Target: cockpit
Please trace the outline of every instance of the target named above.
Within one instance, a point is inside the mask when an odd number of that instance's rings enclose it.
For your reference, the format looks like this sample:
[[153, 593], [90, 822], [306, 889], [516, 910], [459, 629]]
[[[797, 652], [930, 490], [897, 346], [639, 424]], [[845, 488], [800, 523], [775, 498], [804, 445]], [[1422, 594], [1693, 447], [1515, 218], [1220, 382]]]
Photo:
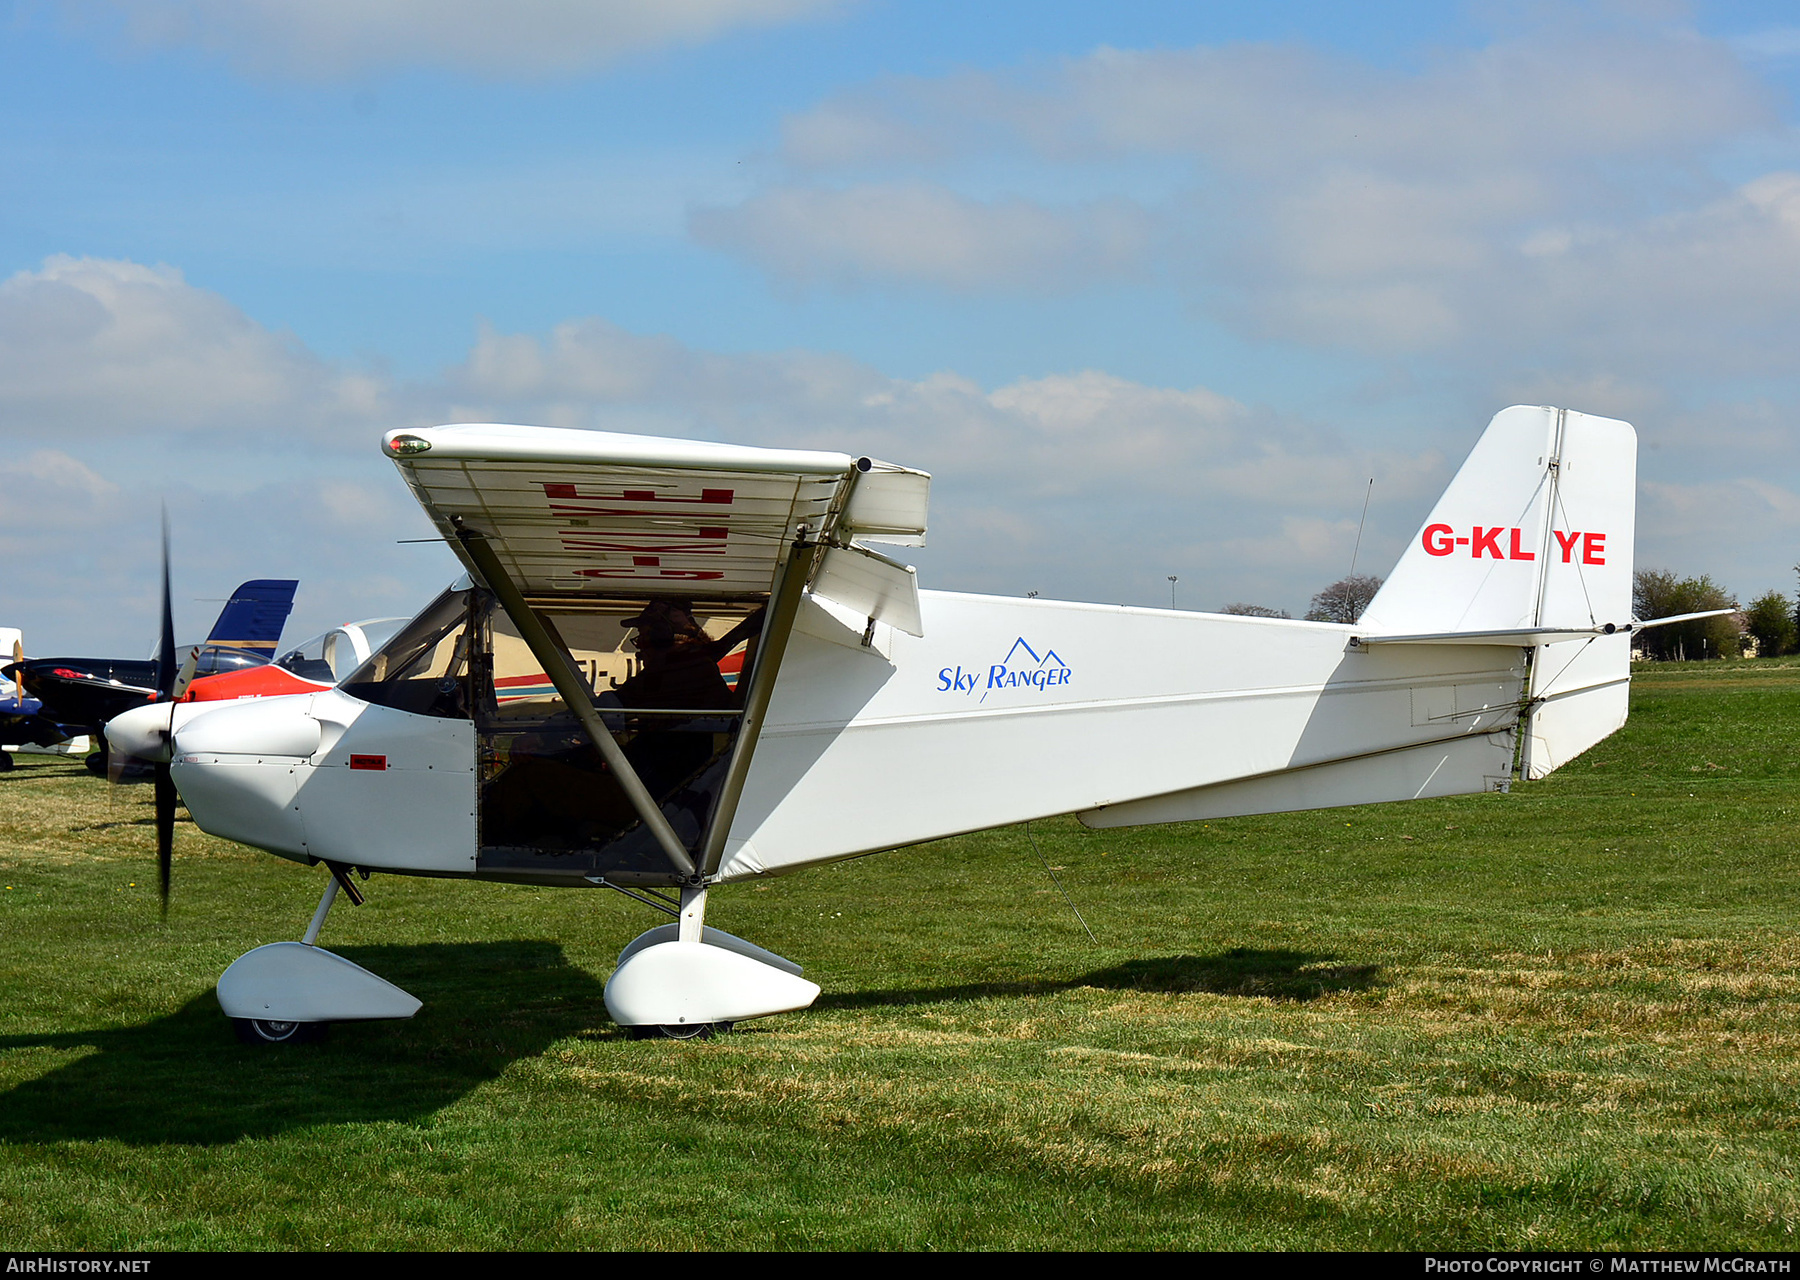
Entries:
[[[496, 598], [485, 590], [461, 585], [443, 593], [338, 686], [351, 697], [415, 715], [473, 722], [476, 744], [480, 872], [529, 879], [640, 871], [666, 874], [667, 858], [643, 826], [626, 791]], [[532, 608], [591, 694], [602, 722], [682, 843], [696, 852], [720, 789], [744, 713], [744, 696], [763, 619], [763, 599], [586, 598], [531, 601]]]

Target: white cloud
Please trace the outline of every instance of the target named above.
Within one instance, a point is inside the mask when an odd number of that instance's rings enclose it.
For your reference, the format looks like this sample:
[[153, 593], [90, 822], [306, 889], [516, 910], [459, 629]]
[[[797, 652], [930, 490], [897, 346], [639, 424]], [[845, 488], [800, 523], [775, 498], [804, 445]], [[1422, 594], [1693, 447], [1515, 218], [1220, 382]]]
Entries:
[[207, 432], [240, 438], [250, 433], [274, 433], [264, 447], [297, 437], [315, 446], [322, 434], [376, 417], [384, 410], [382, 390], [369, 378], [325, 365], [290, 337], [269, 331], [216, 293], [189, 285], [177, 269], [123, 261], [55, 256], [0, 283], [0, 437], [45, 438], [69, 431], [95, 437], [134, 436], [151, 429]]
[[844, 189], [789, 187], [764, 191], [736, 207], [698, 210], [689, 222], [699, 242], [752, 258], [780, 278], [802, 284], [853, 285], [867, 280], [921, 282], [958, 291], [1002, 287], [1035, 291], [1134, 273], [1151, 240], [1151, 218], [1125, 200], [1104, 200], [1055, 209], [1017, 198], [982, 201], [967, 199], [940, 187], [921, 184], [867, 184]]
[[894, 78], [833, 99], [784, 123], [785, 156], [797, 169], [846, 169], [1013, 148], [1060, 160], [1160, 153], [1198, 158], [1231, 171], [1282, 176], [1319, 165], [1369, 167], [1398, 175], [1489, 171], [1499, 163], [1541, 169], [1568, 160], [1634, 156], [1661, 158], [1773, 120], [1774, 98], [1724, 44], [1663, 24], [1574, 26], [1548, 25], [1477, 48], [1441, 53], [1419, 70], [1385, 69], [1293, 45], [1249, 44], [1139, 51], [1108, 48], [1013, 74], [961, 72], [938, 79]]
[[118, 12], [137, 41], [157, 46], [193, 46], [224, 56], [245, 71], [306, 79], [332, 79], [393, 67], [440, 66], [491, 79], [565, 76], [590, 71], [634, 54], [708, 41], [738, 29], [776, 25], [822, 15], [840, 6], [842, 0], [515, 0], [503, 5], [483, 0], [98, 0]]
[[[1731, 47], [1655, 15], [1635, 18], [1589, 12], [1555, 17], [1477, 48], [1439, 52], [1416, 69], [1382, 68], [1293, 46], [1247, 45], [1140, 51], [1111, 49], [1006, 73], [965, 71], [934, 79], [890, 79], [832, 98], [784, 123], [785, 172], [736, 207], [702, 210], [690, 222], [697, 239], [748, 258], [788, 285], [917, 285], [959, 290], [1034, 291], [1124, 281], [1168, 280], [1201, 307], [1258, 340], [1295, 341], [1389, 359], [1426, 357], [1456, 368], [1539, 367], [1558, 379], [1785, 374], [1800, 322], [1800, 175], [1776, 171], [1731, 187], [1708, 166], [1725, 148], [1781, 131], [1776, 96]], [[997, 170], [1030, 198], [992, 195]]]
[[1733, 37], [1730, 41], [1731, 46], [1750, 57], [1774, 60], [1785, 59], [1800, 55], [1800, 28], [1787, 26], [1769, 28]]
[[[217, 604], [193, 605], [191, 596], [217, 597], [248, 577], [294, 575], [304, 580], [299, 627], [314, 619], [336, 620], [348, 601], [364, 613], [413, 608], [422, 585], [394, 592], [393, 540], [417, 531], [418, 517], [399, 488], [384, 485], [374, 441], [399, 416], [407, 394], [378, 376], [339, 368], [309, 352], [290, 336], [269, 331], [220, 295], [187, 283], [178, 269], [130, 262], [58, 256], [0, 282], [0, 549], [8, 568], [8, 625], [24, 625], [34, 650], [137, 656], [151, 639], [157, 590], [157, 508], [166, 501], [174, 530], [178, 619], [200, 634]], [[369, 608], [382, 593], [389, 582], [385, 609]], [[345, 474], [367, 476], [367, 483], [343, 483]]]
[[[1800, 542], [1800, 493], [1793, 487], [1753, 476], [1739, 476], [1720, 479], [1683, 482], [1652, 479], [1641, 482], [1638, 516], [1637, 565], [1666, 568], [1684, 576], [1706, 572], [1744, 601], [1772, 588], [1793, 595], [1793, 547]], [[1781, 548], [1774, 557], [1765, 553], [1766, 548]]]

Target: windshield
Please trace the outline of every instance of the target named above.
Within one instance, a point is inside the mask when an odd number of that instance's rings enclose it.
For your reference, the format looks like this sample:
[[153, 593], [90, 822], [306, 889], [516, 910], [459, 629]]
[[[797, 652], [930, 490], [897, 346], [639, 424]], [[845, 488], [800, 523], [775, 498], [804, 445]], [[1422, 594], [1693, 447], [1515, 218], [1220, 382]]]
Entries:
[[207, 645], [199, 648], [196, 653], [194, 677], [198, 678], [227, 672], [265, 665], [266, 660], [258, 654], [224, 646]]
[[306, 679], [323, 684], [333, 685], [354, 670], [393, 637], [409, 620], [400, 618], [385, 618], [346, 624], [296, 645], [276, 659], [276, 665]]
[[342, 691], [369, 702], [417, 714], [463, 719], [469, 718], [469, 624], [473, 591], [452, 589], [442, 594], [342, 682]]
[[331, 684], [336, 682], [337, 676], [325, 655], [326, 640], [336, 637], [336, 632], [314, 637], [291, 649], [276, 660], [276, 665], [306, 679], [321, 683]]

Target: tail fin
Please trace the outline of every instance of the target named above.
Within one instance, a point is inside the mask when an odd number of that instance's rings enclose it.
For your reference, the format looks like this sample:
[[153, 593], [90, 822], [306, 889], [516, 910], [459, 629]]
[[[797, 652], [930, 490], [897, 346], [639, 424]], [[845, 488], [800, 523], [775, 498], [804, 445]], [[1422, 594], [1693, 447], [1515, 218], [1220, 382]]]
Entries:
[[297, 580], [251, 580], [239, 586], [221, 612], [207, 640], [208, 644], [247, 651], [269, 659], [273, 658], [298, 585]]
[[1497, 414], [1358, 624], [1373, 639], [1384, 635], [1527, 631], [1607, 631], [1575, 639], [1561, 638], [1534, 644], [1523, 756], [1525, 776], [1541, 777], [1623, 725], [1627, 711], [1635, 506], [1636, 432], [1624, 422], [1554, 408], [1514, 406]]

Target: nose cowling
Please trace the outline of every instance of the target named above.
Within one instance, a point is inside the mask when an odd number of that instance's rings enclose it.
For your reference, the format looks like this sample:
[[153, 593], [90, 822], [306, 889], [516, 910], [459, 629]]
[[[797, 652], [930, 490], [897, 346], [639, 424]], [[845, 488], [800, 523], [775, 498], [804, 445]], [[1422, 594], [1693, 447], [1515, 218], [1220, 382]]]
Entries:
[[309, 694], [296, 697], [252, 699], [211, 706], [203, 703], [187, 704], [195, 709], [185, 722], [178, 721], [173, 739], [175, 756], [202, 755], [309, 758], [317, 751], [321, 737], [320, 722], [310, 714], [313, 699]]
[[111, 753], [156, 763], [167, 763], [171, 757], [170, 742], [173, 730], [178, 730], [198, 713], [208, 709], [206, 704], [156, 702], [128, 710], [107, 723], [104, 731]]
[[173, 734], [171, 755], [172, 777], [197, 826], [210, 833], [296, 859], [307, 856], [306, 839], [295, 797], [321, 741], [321, 724], [310, 715], [311, 695], [198, 706], [198, 710]]

